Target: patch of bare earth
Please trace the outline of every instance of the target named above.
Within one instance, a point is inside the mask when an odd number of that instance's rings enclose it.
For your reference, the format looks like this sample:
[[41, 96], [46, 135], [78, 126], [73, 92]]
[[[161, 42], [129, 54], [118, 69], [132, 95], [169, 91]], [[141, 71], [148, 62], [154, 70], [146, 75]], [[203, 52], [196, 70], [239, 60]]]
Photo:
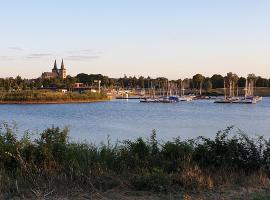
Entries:
[[[225, 187], [221, 188], [217, 188], [209, 190], [199, 191], [191, 191], [185, 190], [176, 192], [160, 193], [141, 191], [133, 191], [126, 188], [117, 188], [104, 192], [100, 193], [96, 192], [92, 193], [86, 193], [82, 191], [69, 194], [67, 190], [66, 195], [54, 195], [53, 193], [46, 196], [37, 196], [30, 198], [28, 197], [24, 199], [33, 199], [41, 200], [45, 199], [58, 200], [253, 200], [256, 193], [257, 194], [270, 194], [270, 188], [257, 188], [253, 187], [253, 188], [240, 187], [228, 188]], [[22, 197], [15, 198], [12, 199], [23, 199]]]

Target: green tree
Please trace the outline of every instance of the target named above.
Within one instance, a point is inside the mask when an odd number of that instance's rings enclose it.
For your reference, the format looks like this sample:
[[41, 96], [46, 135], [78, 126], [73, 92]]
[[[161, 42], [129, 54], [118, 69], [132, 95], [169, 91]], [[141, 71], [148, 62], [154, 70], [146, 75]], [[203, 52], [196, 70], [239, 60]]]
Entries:
[[145, 78], [142, 76], [140, 76], [138, 80], [138, 84], [140, 88], [144, 88], [145, 84]]
[[212, 85], [213, 89], [219, 88], [223, 88], [224, 86], [223, 87], [224, 83], [224, 78], [223, 76], [218, 74], [214, 74], [211, 78]]
[[238, 79], [238, 87], [245, 87], [246, 79], [247, 78], [241, 77]]
[[268, 87], [268, 80], [264, 78], [263, 78], [260, 76], [258, 76], [256, 82], [256, 87]]
[[205, 78], [202, 74], [197, 74], [193, 76], [193, 81], [195, 82], [196, 88], [197, 89], [199, 89], [199, 94], [202, 95], [202, 85]]

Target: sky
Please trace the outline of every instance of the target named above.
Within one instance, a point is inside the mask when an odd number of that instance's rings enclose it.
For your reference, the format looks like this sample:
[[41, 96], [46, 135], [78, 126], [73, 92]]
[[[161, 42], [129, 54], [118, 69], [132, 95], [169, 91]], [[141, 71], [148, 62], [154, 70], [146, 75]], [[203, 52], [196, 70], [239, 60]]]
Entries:
[[51, 71], [55, 58], [59, 67], [62, 57], [69, 74], [73, 76], [79, 73], [99, 73], [113, 77], [121, 77], [125, 74], [129, 76], [147, 76], [156, 77], [163, 76], [173, 79], [190, 77], [197, 73], [201, 73], [206, 76], [210, 76], [215, 73], [224, 75], [231, 71], [242, 76], [253, 73], [270, 79], [270, 0], [264, 0], [129, 0], [20, 0], [0, 0], [0, 77], [7, 77], [20, 75], [26, 78], [35, 78], [40, 76], [42, 72]]

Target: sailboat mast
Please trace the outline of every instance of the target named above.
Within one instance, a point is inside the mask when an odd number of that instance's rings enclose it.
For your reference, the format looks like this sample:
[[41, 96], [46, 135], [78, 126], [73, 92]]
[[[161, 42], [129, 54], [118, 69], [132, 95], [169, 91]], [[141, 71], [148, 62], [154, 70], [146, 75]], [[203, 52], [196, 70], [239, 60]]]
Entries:
[[224, 99], [226, 99], [226, 83], [224, 79]]
[[167, 79], [167, 98], [169, 95], [169, 83]]
[[245, 89], [245, 100], [248, 94], [248, 79], [246, 79], [245, 87], [244, 91]]

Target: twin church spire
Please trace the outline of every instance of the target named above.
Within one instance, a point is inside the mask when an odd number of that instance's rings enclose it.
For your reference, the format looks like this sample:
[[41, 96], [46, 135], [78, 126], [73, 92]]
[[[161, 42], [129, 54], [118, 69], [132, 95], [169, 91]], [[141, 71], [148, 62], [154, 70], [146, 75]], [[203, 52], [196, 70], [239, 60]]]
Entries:
[[[65, 68], [63, 59], [62, 58], [61, 65], [61, 70], [64, 70]], [[57, 63], [55, 59], [54, 66], [53, 70], [58, 70], [57, 65]]]

